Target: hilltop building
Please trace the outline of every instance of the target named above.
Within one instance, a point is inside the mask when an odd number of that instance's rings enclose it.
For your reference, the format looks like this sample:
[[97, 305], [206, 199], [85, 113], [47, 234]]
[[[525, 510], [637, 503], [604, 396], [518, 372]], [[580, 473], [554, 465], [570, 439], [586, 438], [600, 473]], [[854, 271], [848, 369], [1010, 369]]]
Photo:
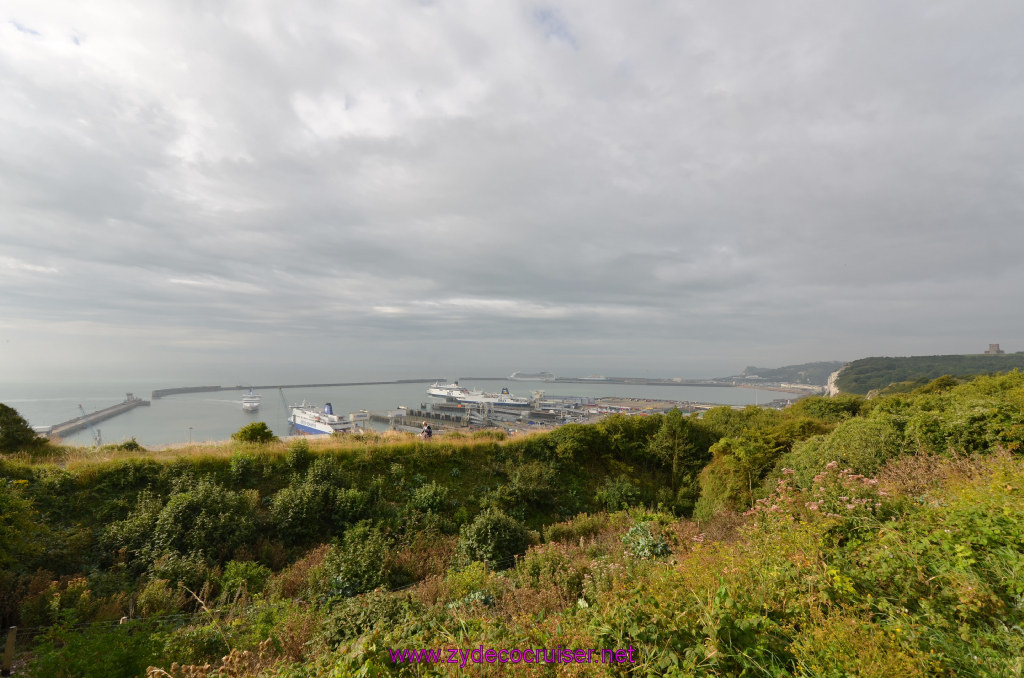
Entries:
[[993, 355], [1004, 354], [1005, 352], [1000, 349], [1000, 345], [998, 343], [994, 344], [989, 344], [989, 349], [983, 353], [986, 355]]

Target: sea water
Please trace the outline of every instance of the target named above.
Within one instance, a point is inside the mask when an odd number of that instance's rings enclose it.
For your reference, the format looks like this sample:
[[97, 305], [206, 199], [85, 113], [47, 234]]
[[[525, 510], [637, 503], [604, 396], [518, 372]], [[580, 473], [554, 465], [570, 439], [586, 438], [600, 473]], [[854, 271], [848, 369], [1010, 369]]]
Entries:
[[[93, 383], [0, 384], [0, 402], [14, 408], [33, 426], [48, 426], [64, 422], [81, 415], [80, 406], [90, 413], [123, 401], [127, 392], [152, 402], [150, 406], [142, 406], [93, 425], [99, 430], [104, 443], [117, 443], [133, 438], [144, 446], [224, 440], [244, 425], [259, 421], [266, 422], [276, 435], [288, 435], [289, 406], [304, 402], [320, 407], [330, 401], [335, 413], [342, 415], [360, 410], [383, 411], [405, 406], [415, 408], [432, 400], [426, 393], [427, 383], [413, 383], [304, 388], [282, 388], [258, 389], [263, 401], [257, 412], [242, 411], [241, 399], [247, 390], [179, 394], [151, 400], [151, 391], [170, 385], [145, 382], [97, 382]], [[547, 396], [568, 396], [642, 398], [738, 405], [763, 403], [786, 394], [731, 387], [582, 383], [523, 382], [506, 380], [460, 380], [460, 385], [495, 393], [505, 386], [515, 395], [529, 397], [534, 390], [543, 390]], [[63, 442], [81, 445], [93, 445], [93, 433], [87, 428], [67, 436]], [[381, 430], [387, 424], [371, 424]]]

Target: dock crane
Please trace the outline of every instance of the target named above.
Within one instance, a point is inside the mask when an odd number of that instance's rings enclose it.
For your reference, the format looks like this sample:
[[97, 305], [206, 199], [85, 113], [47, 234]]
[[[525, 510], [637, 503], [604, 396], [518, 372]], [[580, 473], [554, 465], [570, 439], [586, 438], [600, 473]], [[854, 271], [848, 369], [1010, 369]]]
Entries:
[[98, 428], [94, 428], [91, 421], [82, 404], [78, 404], [79, 409], [82, 413], [82, 417], [88, 426], [93, 437], [95, 446], [98, 447], [102, 446], [102, 440], [100, 431]]
[[288, 435], [292, 435], [294, 431], [294, 423], [291, 417], [291, 408], [285, 399], [282, 385], [277, 387], [286, 416], [288, 425]]

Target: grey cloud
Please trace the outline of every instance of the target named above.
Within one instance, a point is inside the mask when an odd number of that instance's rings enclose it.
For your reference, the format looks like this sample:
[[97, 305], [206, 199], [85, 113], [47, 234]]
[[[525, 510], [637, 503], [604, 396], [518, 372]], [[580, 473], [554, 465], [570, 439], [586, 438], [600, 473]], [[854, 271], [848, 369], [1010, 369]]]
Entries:
[[[361, 350], [360, 370], [391, 369], [426, 355], [443, 367], [499, 365], [707, 375], [731, 372], [745, 365], [861, 357], [869, 354], [970, 351], [999, 340], [1009, 349], [1023, 328], [1010, 309], [1020, 306], [1023, 193], [1021, 118], [1024, 9], [1011, 2], [824, 5], [808, 2], [732, 5], [683, 2], [651, 8], [581, 1], [493, 6], [454, 0], [340, 5], [155, 4], [145, 13], [106, 6], [16, 3], [0, 20], [0, 180], [0, 332], [24, 337], [17, 354], [0, 355], [0, 370], [30, 377], [62, 360], [67, 368], [111, 337], [133, 336], [134, 350], [104, 355], [104, 369], [129, 371], [170, 354], [174, 369], [242, 369], [251, 361], [301, 367], [289, 347]], [[89, 327], [81, 337], [48, 340], [46, 356], [27, 337], [68, 334], [68, 327]]]

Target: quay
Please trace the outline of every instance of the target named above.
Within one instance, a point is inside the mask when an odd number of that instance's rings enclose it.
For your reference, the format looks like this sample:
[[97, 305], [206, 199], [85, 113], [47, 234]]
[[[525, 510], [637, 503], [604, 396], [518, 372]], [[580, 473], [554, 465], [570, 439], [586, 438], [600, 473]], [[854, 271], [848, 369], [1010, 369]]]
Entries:
[[92, 413], [83, 415], [53, 426], [46, 434], [50, 439], [59, 438], [65, 435], [70, 434], [111, 418], [140, 406], [149, 406], [151, 401], [140, 399], [131, 393], [127, 393], [125, 401]]

